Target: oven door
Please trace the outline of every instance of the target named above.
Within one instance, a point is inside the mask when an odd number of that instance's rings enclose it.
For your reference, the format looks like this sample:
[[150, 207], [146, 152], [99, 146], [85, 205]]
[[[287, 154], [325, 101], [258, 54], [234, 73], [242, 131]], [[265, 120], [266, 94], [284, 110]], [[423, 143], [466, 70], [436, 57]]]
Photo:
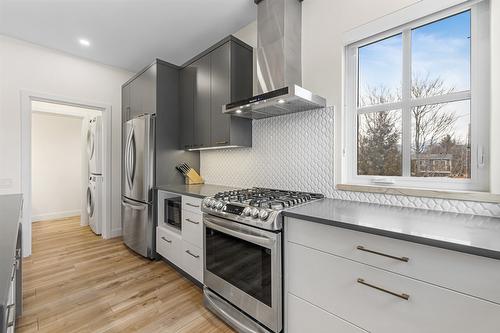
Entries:
[[204, 226], [204, 285], [266, 327], [274, 332], [280, 332], [282, 327], [282, 265], [281, 258], [282, 234], [267, 231], [237, 223], [232, 221], [204, 214], [203, 218]]

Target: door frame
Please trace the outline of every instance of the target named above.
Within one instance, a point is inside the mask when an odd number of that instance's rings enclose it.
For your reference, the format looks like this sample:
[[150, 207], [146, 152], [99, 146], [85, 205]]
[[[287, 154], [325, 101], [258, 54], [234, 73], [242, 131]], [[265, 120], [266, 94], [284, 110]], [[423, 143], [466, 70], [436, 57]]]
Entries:
[[31, 219], [32, 199], [32, 174], [31, 155], [32, 149], [31, 145], [32, 123], [32, 101], [38, 101], [92, 109], [102, 112], [103, 128], [102, 142], [103, 152], [103, 172], [104, 180], [102, 190], [102, 202], [103, 214], [102, 237], [106, 239], [116, 236], [112, 234], [111, 224], [112, 218], [111, 199], [112, 195], [111, 178], [112, 144], [112, 122], [111, 105], [99, 102], [82, 100], [80, 99], [37, 92], [29, 91], [21, 91], [21, 187], [23, 195], [22, 223], [23, 227], [23, 256], [30, 256], [32, 252], [32, 223]]

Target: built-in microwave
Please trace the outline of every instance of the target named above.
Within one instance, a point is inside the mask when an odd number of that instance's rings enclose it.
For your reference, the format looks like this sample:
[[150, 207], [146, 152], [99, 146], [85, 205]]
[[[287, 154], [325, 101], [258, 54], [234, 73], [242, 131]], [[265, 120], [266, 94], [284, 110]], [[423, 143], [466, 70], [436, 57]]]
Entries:
[[182, 226], [182, 199], [181, 195], [164, 191], [158, 190], [157, 200], [158, 218], [158, 225], [161, 226], [173, 228], [181, 230]]

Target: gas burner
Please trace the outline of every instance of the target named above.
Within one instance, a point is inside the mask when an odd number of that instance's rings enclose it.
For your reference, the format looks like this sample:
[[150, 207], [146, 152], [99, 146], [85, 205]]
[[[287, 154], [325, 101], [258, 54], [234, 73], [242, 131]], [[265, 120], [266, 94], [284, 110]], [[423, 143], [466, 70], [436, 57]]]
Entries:
[[203, 200], [202, 211], [208, 214], [219, 216], [241, 223], [252, 225], [262, 228], [272, 230], [281, 230], [281, 225], [280, 212], [284, 209], [302, 204], [323, 198], [323, 195], [311, 193], [261, 188], [252, 188], [228, 191], [216, 193], [212, 198], [208, 197]]

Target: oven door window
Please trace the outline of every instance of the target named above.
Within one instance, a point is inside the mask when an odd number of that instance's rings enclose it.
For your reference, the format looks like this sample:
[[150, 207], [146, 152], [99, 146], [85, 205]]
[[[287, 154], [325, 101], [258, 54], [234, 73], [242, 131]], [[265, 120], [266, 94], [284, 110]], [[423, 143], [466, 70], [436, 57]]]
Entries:
[[260, 301], [270, 307], [272, 303], [272, 269], [271, 265], [272, 259], [272, 255], [271, 250], [226, 234], [206, 227], [206, 266], [207, 270]]

